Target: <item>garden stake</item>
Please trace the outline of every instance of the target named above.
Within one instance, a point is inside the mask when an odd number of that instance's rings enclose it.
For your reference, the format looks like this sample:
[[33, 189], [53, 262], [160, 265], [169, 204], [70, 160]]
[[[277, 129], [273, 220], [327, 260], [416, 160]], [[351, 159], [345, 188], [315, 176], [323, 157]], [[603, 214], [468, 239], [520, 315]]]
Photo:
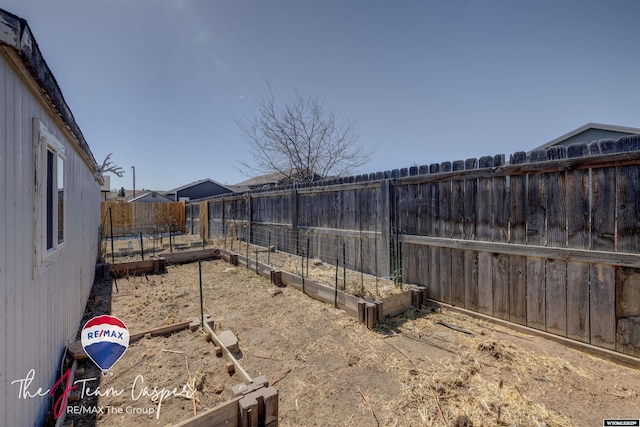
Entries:
[[271, 253], [270, 249], [271, 245], [270, 246], [271, 238], [271, 232], [269, 232], [268, 235], [268, 243], [267, 250], [268, 256], [267, 265], [271, 266], [270, 265], [270, 253]]
[[140, 233], [140, 237], [141, 253], [141, 257], [144, 262], [144, 255], [143, 238], [142, 233]]
[[302, 262], [301, 268], [302, 286], [302, 290], [303, 294], [305, 293], [305, 289], [304, 270], [304, 253], [301, 257], [301, 264]]
[[363, 258], [363, 249], [362, 234], [360, 237], [360, 257], [361, 287], [361, 296], [364, 297], [364, 280], [363, 271], [364, 267]]
[[336, 258], [336, 264], [335, 279], [334, 298], [334, 308], [338, 307], [337, 306], [337, 302], [338, 284], [338, 276], [339, 264], [339, 260], [340, 259]]
[[199, 259], [198, 263], [199, 267], [199, 278], [200, 298], [201, 318], [201, 327], [204, 328], [204, 305], [203, 300], [202, 279], [202, 269], [201, 262]]
[[256, 256], [255, 265], [255, 270], [256, 274], [259, 274], [258, 267], [258, 250], [257, 247], [255, 252]]
[[346, 242], [343, 242], [343, 291], [347, 290], [346, 289]]
[[361, 283], [361, 295], [364, 299], [364, 279], [363, 275], [364, 265], [363, 255], [362, 224], [362, 214], [363, 216], [362, 208], [362, 204], [360, 205], [359, 224], [359, 230], [360, 252], [360, 261]]
[[310, 245], [310, 241], [311, 240], [307, 239], [307, 249], [306, 254], [307, 258], [306, 271], [306, 277], [309, 277], [309, 261]]

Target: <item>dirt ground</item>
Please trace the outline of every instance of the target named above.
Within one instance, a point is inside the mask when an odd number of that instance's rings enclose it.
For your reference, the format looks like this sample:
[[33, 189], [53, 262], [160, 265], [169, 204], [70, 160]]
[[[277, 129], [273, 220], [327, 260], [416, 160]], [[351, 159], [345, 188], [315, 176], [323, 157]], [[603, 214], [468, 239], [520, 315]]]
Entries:
[[[239, 240], [229, 240], [216, 239], [207, 241], [204, 245], [197, 235], [179, 234], [172, 237], [174, 248], [169, 248], [166, 236], [161, 244], [157, 239], [145, 239], [145, 247], [156, 249], [151, 251], [147, 250], [146, 258], [163, 256], [173, 252], [214, 247], [237, 253], [243, 258], [247, 256], [252, 263], [256, 259], [261, 263], [269, 265], [273, 268], [287, 271], [297, 275], [301, 274], [304, 265], [304, 271], [305, 277], [332, 288], [337, 284], [338, 288], [350, 294], [367, 299], [379, 299], [405, 291], [406, 287], [387, 278], [378, 277], [345, 268], [340, 264], [336, 273], [336, 266], [318, 259], [312, 258], [302, 260], [303, 257], [276, 250], [268, 251], [266, 247], [251, 244], [247, 247], [246, 242]], [[114, 245], [114, 262], [124, 262], [141, 260], [139, 239], [135, 238], [115, 240]], [[104, 260], [111, 262], [111, 250], [108, 239], [103, 241]]]
[[[603, 360], [537, 336], [530, 335], [450, 311], [411, 310], [370, 331], [345, 312], [316, 301], [289, 287], [279, 289], [243, 266], [235, 267], [220, 260], [201, 263], [205, 310], [216, 320], [216, 330], [232, 330], [238, 338], [242, 355], [239, 362], [251, 376], [265, 375], [279, 392], [279, 425], [284, 426], [556, 426], [600, 426], [604, 417], [640, 418], [640, 371]], [[162, 401], [158, 417], [158, 401], [143, 395], [133, 402], [130, 388], [140, 374], [145, 386], [170, 389], [191, 385], [195, 390], [197, 413], [231, 397], [230, 388], [240, 380], [230, 375], [201, 332], [184, 331], [163, 337], [144, 338], [130, 346], [109, 377], [101, 377], [87, 360], [80, 365], [86, 369], [84, 377], [99, 377], [101, 391], [125, 389], [121, 396], [99, 396], [97, 406], [125, 409], [123, 413], [102, 413], [92, 416], [71, 416], [77, 425], [171, 425], [193, 416], [193, 399], [171, 395]], [[87, 311], [87, 318], [107, 309], [126, 323], [131, 334], [200, 316], [198, 263], [170, 266], [167, 274], [118, 280], [116, 285], [98, 285]], [[90, 405], [89, 395], [75, 405]]]

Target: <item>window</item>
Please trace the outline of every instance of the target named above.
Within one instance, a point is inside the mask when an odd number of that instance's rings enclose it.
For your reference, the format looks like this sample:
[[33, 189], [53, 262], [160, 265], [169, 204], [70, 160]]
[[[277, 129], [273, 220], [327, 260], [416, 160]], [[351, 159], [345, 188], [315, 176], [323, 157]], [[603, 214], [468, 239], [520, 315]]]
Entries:
[[46, 251], [54, 250], [64, 242], [64, 207], [65, 203], [64, 196], [64, 148], [54, 136], [50, 134], [45, 136], [46, 142], [46, 207], [45, 219], [46, 225]]
[[47, 178], [46, 193], [46, 250], [53, 249], [64, 242], [64, 158], [53, 148], [47, 145], [47, 167], [46, 174]]
[[65, 240], [65, 154], [65, 146], [38, 120], [34, 118], [34, 128], [35, 160], [34, 158], [36, 193], [34, 211], [36, 217], [35, 236], [35, 250], [39, 266], [47, 258], [58, 251], [62, 247]]

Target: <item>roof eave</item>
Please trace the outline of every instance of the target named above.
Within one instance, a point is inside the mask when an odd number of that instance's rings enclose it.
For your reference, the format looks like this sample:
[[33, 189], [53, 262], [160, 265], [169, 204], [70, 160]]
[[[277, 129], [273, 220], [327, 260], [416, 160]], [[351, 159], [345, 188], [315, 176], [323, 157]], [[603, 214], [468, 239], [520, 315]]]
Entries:
[[626, 127], [622, 126], [612, 125], [597, 123], [590, 122], [553, 140], [534, 149], [528, 152], [539, 150], [546, 149], [559, 143], [583, 132], [590, 129], [596, 129], [633, 134], [637, 134], [640, 133], [640, 128]]
[[[66, 102], [54, 76], [44, 59], [36, 41], [28, 25], [27, 21], [0, 8], [0, 44], [11, 59], [17, 58], [24, 67], [18, 67], [20, 71], [26, 71], [38, 87], [44, 100], [64, 123], [69, 133], [74, 137], [75, 141], [86, 161], [94, 173], [99, 171], [99, 167], [73, 115]], [[97, 180], [102, 182], [102, 177], [98, 176]]]

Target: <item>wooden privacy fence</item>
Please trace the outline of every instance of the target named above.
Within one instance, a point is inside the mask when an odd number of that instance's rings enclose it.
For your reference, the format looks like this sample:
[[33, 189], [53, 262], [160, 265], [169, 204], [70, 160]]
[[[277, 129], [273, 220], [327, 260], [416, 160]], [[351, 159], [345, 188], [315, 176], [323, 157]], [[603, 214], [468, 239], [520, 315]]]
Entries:
[[124, 236], [141, 233], [152, 234], [169, 232], [169, 227], [174, 232], [185, 232], [185, 211], [184, 202], [118, 202], [101, 202], [101, 223], [104, 236], [110, 236], [112, 226], [114, 236]]
[[258, 245], [276, 244], [278, 250], [305, 254], [335, 263], [343, 250], [352, 268], [382, 276], [401, 276], [404, 282], [426, 286], [431, 299], [626, 354], [640, 357], [640, 150], [640, 135], [533, 152], [528, 158], [523, 152], [512, 155], [508, 164], [501, 155], [329, 180], [302, 187], [289, 187], [222, 197], [187, 205], [187, 224], [198, 222], [207, 236], [234, 236]]

